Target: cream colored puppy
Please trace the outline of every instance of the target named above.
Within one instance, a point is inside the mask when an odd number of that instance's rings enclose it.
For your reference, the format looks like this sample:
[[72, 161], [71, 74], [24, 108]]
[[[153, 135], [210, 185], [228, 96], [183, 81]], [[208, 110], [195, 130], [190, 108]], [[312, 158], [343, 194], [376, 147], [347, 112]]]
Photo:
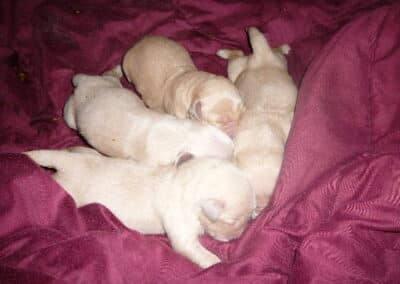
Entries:
[[226, 241], [239, 237], [244, 229], [255, 207], [255, 195], [247, 179], [240, 170], [231, 163], [221, 159], [205, 157], [179, 160], [177, 164], [163, 167], [157, 167], [141, 164], [132, 160], [106, 157], [89, 148], [79, 147], [66, 150], [38, 150], [25, 153], [40, 165], [49, 168], [54, 168], [56, 172], [53, 177], [73, 198], [78, 206], [96, 202], [101, 203], [109, 209], [127, 226], [146, 234], [167, 234], [174, 249], [202, 267], [205, 268], [221, 261], [218, 257], [207, 250], [200, 244], [198, 237], [205, 232], [219, 240]]
[[197, 121], [179, 119], [173, 116], [148, 109], [136, 94], [121, 86], [119, 79], [122, 74], [119, 66], [102, 76], [92, 76], [81, 74], [73, 76], [74, 92], [67, 102], [64, 108], [64, 117], [67, 124], [72, 128], [79, 131], [89, 144], [104, 154], [115, 157], [129, 158], [157, 165], [164, 165], [172, 163], [177, 160], [182, 153], [189, 152], [196, 156], [215, 156], [223, 158], [231, 158], [233, 151], [233, 141], [222, 131], [210, 125], [204, 125]]
[[232, 137], [236, 134], [237, 122], [243, 110], [242, 101], [237, 89], [227, 78], [198, 70], [184, 47], [174, 41], [162, 36], [146, 36], [128, 50], [123, 59], [123, 70], [128, 80], [134, 84], [146, 104], [151, 108], [173, 114], [179, 118], [191, 118], [206, 122], [223, 130]]
[[256, 193], [257, 199], [257, 214], [261, 211], [267, 204], [275, 186], [282, 162], [285, 146], [292, 119], [296, 101], [297, 90], [287, 70], [286, 58], [283, 56], [289, 52], [289, 48], [286, 44], [276, 49], [271, 48], [263, 34], [258, 29], [251, 27], [248, 32], [253, 54], [245, 57], [241, 51], [235, 50], [218, 50], [217, 55], [229, 60], [228, 69], [228, 75], [238, 88], [243, 98], [246, 109], [239, 123], [238, 133], [235, 140], [234, 156], [238, 166], [243, 170], [248, 177]]

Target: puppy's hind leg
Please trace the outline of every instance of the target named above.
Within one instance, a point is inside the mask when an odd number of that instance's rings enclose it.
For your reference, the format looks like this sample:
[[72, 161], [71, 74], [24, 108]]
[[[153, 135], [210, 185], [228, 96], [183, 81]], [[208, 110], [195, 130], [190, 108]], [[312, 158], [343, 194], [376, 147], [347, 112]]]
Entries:
[[218, 263], [222, 261], [215, 255], [202, 246], [198, 238], [199, 233], [198, 230], [194, 224], [189, 225], [181, 220], [177, 220], [177, 218], [173, 216], [166, 217], [164, 214], [163, 222], [166, 233], [171, 242], [172, 246], [176, 251], [185, 256], [198, 265], [202, 268], [207, 268]]
[[73, 146], [75, 147], [70, 147], [66, 149], [67, 151], [75, 153], [88, 154], [92, 155], [101, 156], [101, 154], [97, 151], [95, 149], [83, 146]]
[[23, 152], [28, 156], [34, 161], [41, 166], [59, 171], [63, 171], [69, 168], [76, 168], [78, 158], [77, 154], [73, 153], [63, 150], [32, 150], [34, 151]]
[[78, 206], [85, 205], [84, 193], [85, 185], [84, 185], [87, 168], [87, 164], [91, 159], [88, 157], [93, 157], [93, 154], [89, 154], [85, 151], [81, 152], [81, 148], [73, 152], [66, 150], [37, 150], [26, 152], [24, 153], [41, 166], [44, 167], [54, 169], [57, 171], [51, 176], [60, 186], [72, 196]]

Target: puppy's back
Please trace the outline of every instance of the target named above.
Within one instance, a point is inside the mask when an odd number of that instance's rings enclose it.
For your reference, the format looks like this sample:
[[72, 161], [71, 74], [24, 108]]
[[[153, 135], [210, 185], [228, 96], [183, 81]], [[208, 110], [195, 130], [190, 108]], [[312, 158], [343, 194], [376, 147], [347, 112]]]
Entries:
[[196, 69], [192, 60], [189, 54], [183, 46], [176, 42], [165, 37], [159, 36], [146, 36], [138, 42], [131, 48], [127, 52], [124, 56], [122, 66], [124, 72], [128, 80], [133, 83], [147, 105], [152, 108], [161, 110], [163, 98], [162, 87], [166, 79], [178, 72]]

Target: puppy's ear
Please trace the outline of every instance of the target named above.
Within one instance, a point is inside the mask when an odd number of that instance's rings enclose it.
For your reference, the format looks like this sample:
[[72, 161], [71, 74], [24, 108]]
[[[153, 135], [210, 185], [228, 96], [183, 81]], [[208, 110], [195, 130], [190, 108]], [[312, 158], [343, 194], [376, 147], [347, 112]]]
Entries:
[[84, 80], [87, 76], [88, 75], [80, 74], [76, 74], [78, 75], [74, 75], [74, 77], [72, 79], [72, 83], [74, 87], [77, 87], [83, 79]]
[[201, 208], [203, 212], [207, 217], [209, 219], [213, 222], [215, 222], [219, 218], [223, 211], [225, 207], [225, 205], [222, 201], [214, 199], [207, 199], [201, 201]]
[[189, 116], [191, 119], [202, 120], [202, 104], [200, 100], [196, 100], [192, 105], [189, 110]]
[[282, 54], [283, 53], [284, 55], [288, 55], [289, 54], [291, 49], [289, 45], [288, 44], [284, 44], [278, 47]]
[[178, 157], [175, 162], [175, 167], [177, 167], [177, 168], [184, 163], [194, 158], [194, 155], [188, 152], [183, 152], [179, 154]]

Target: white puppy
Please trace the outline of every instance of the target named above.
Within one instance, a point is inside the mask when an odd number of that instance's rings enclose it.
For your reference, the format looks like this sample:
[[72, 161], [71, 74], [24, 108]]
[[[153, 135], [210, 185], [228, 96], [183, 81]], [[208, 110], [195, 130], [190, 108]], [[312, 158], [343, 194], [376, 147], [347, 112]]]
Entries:
[[289, 51], [289, 47], [284, 45], [276, 49], [271, 49], [264, 35], [253, 26], [248, 32], [253, 54], [246, 56], [239, 50], [220, 50], [216, 53], [221, 57], [229, 60], [228, 69], [228, 75], [238, 88], [243, 98], [246, 110], [239, 123], [238, 133], [234, 142], [234, 156], [238, 166], [243, 170], [248, 177], [256, 193], [257, 199], [257, 214], [267, 205], [279, 174], [284, 152], [284, 148], [291, 124], [296, 101], [297, 90], [287, 71], [287, 66], [285, 56]]
[[119, 79], [122, 74], [119, 66], [101, 76], [92, 76], [81, 74], [73, 76], [73, 82], [75, 89], [73, 95], [69, 98], [64, 108], [64, 117], [67, 124], [72, 128], [79, 131], [89, 144], [104, 154], [115, 157], [132, 158], [136, 160], [158, 165], [164, 165], [172, 163], [177, 160], [182, 153], [189, 152], [196, 156], [215, 156], [223, 158], [231, 158], [233, 151], [233, 141], [222, 131], [210, 125], [204, 125], [197, 121], [179, 119], [173, 116], [148, 109], [136, 94], [121, 86]]
[[55, 169], [53, 177], [74, 199], [79, 207], [89, 203], [97, 202], [102, 204], [112, 211], [126, 226], [146, 234], [167, 234], [174, 249], [202, 267], [205, 268], [219, 262], [219, 258], [207, 250], [200, 244], [198, 237], [205, 232], [219, 240], [226, 241], [239, 237], [244, 229], [255, 207], [255, 195], [243, 173], [231, 163], [225, 160], [204, 157], [192, 159], [180, 160], [177, 164], [163, 167], [157, 167], [141, 164], [133, 160], [105, 157], [92, 149], [83, 147], [78, 147], [67, 150], [38, 150], [25, 153], [42, 166]]
[[123, 59], [123, 70], [128, 80], [134, 83], [143, 100], [150, 108], [169, 113], [181, 118], [191, 118], [206, 122], [223, 130], [232, 137], [236, 134], [237, 122], [243, 110], [242, 100], [234, 84], [224, 77], [201, 71], [197, 69], [185, 48], [173, 40], [160, 36], [146, 36], [129, 49]]

